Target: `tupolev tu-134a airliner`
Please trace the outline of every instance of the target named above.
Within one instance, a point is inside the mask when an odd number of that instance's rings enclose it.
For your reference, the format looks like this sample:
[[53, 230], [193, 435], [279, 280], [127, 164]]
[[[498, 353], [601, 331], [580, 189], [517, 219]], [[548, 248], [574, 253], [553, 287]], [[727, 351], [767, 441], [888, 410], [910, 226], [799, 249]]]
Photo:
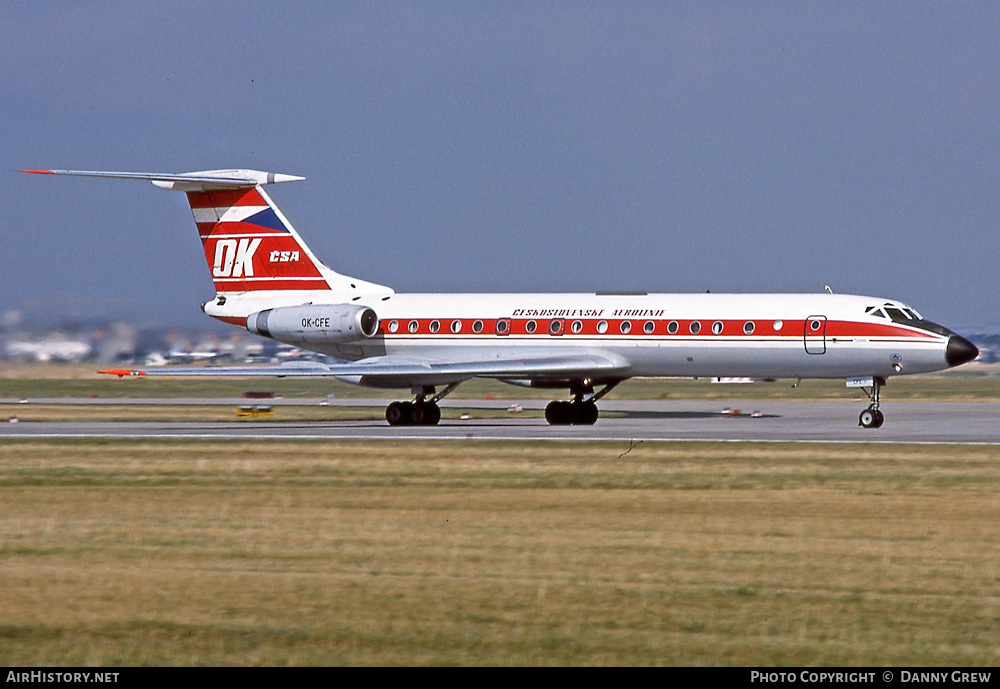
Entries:
[[216, 297], [201, 306], [207, 315], [262, 336], [339, 359], [337, 363], [105, 371], [117, 375], [197, 376], [326, 376], [373, 388], [410, 388], [414, 399], [389, 403], [384, 414], [390, 425], [435, 425], [441, 418], [438, 402], [462, 382], [477, 376], [525, 386], [568, 390], [572, 399], [549, 402], [544, 415], [550, 425], [594, 424], [598, 417], [597, 400], [630, 377], [843, 378], [849, 386], [863, 388], [871, 402], [858, 417], [860, 426], [877, 429], [885, 422], [878, 395], [890, 376], [937, 371], [970, 362], [979, 352], [970, 341], [925, 318], [907, 304], [884, 298], [834, 294], [652, 294], [633, 292], [602, 292], [582, 294], [396, 294], [391, 288], [342, 275], [325, 265], [312, 252], [264, 190], [265, 185], [304, 179], [296, 176], [236, 169], [171, 174], [58, 170], [24, 170], [32, 173], [140, 180], [187, 195], [216, 289]]

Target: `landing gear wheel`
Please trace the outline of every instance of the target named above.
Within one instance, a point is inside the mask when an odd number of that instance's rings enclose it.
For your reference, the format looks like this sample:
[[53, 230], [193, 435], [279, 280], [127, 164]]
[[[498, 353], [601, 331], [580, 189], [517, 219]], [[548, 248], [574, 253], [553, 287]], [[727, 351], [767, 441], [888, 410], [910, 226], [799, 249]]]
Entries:
[[409, 403], [401, 402], [397, 401], [389, 404], [386, 409], [385, 417], [390, 426], [407, 425], [411, 422], [411, 407]]
[[884, 415], [880, 410], [869, 407], [861, 412], [859, 419], [859, 425], [865, 428], [880, 428], [884, 422]]
[[593, 382], [590, 378], [572, 382], [570, 386], [570, 392], [573, 396], [573, 401], [552, 401], [545, 407], [545, 419], [551, 425], [594, 425], [599, 418], [599, 411], [596, 403], [625, 379], [605, 381], [605, 387], [598, 392], [594, 392]]
[[592, 402], [578, 402], [552, 401], [546, 406], [545, 413], [546, 421], [551, 425], [593, 425], [597, 421], [599, 414], [597, 406]]
[[411, 405], [410, 415], [411, 423], [415, 425], [425, 425], [427, 416], [426, 405], [423, 403], [415, 403]]
[[448, 384], [440, 393], [435, 394], [435, 386], [424, 386], [411, 388], [416, 398], [412, 401], [396, 401], [389, 404], [385, 412], [385, 417], [389, 425], [418, 425], [431, 426], [439, 424], [441, 417], [441, 412], [438, 402], [457, 387], [461, 381]]
[[569, 403], [557, 400], [551, 402], [546, 406], [545, 413], [545, 418], [549, 425], [569, 425], [571, 422]]
[[410, 415], [411, 422], [415, 425], [436, 425], [440, 422], [441, 414], [440, 409], [437, 404], [425, 402], [417, 402], [412, 404]]
[[573, 403], [574, 409], [574, 423], [581, 425], [594, 425], [598, 418], [599, 414], [597, 406], [592, 402]]

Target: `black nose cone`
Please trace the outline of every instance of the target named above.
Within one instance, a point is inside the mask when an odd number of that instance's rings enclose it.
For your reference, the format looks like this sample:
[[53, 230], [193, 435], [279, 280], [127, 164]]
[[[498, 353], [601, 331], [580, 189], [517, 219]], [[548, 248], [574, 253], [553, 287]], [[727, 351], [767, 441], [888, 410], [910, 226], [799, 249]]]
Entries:
[[968, 340], [958, 335], [952, 335], [949, 340], [946, 350], [946, 360], [949, 366], [952, 367], [966, 363], [976, 358], [979, 354], [978, 348]]

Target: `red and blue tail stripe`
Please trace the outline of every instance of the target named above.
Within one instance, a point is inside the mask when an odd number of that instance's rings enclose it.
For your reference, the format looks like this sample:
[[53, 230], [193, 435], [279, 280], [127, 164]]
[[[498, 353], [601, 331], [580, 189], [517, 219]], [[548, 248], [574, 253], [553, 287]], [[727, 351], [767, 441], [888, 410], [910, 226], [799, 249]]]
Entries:
[[260, 187], [186, 192], [217, 292], [224, 293], [270, 290], [329, 290], [330, 286], [320, 270], [318, 262]]

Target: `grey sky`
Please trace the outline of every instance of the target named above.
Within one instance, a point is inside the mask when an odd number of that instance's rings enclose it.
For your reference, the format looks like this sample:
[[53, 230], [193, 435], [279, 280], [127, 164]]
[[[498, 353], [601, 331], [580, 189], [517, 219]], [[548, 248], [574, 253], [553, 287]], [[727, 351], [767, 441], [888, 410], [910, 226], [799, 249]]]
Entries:
[[407, 291], [588, 291], [603, 289], [679, 291], [839, 291], [902, 299], [937, 321], [960, 329], [999, 324], [1000, 3], [624, 2], [219, 3], [202, 1], [159, 3], [61, 2], [6, 3], [0, 19], [0, 104], [6, 181], [0, 307], [128, 314], [150, 322], [198, 322], [198, 305], [214, 293], [185, 197], [143, 183], [29, 176], [10, 172], [23, 167], [179, 172], [211, 168], [246, 167], [306, 176], [308, 181], [274, 187], [270, 194], [317, 254], [338, 271]]

